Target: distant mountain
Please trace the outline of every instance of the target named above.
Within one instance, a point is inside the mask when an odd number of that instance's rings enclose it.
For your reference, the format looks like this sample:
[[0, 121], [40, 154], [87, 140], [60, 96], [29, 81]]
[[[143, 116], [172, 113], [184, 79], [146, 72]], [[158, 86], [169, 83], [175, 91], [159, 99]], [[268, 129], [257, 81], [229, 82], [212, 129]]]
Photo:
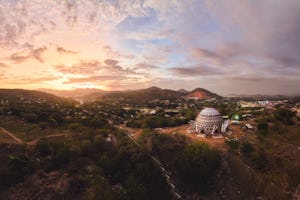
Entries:
[[38, 91], [40, 91], [52, 94], [57, 96], [69, 98], [73, 98], [76, 99], [81, 98], [94, 93], [104, 93], [105, 91], [99, 89], [91, 88], [85, 88], [81, 89], [67, 90], [62, 90], [44, 89], [38, 89]]
[[206, 99], [213, 98], [218, 98], [222, 97], [205, 89], [201, 88], [197, 88], [193, 90], [186, 95], [189, 98]]
[[195, 98], [200, 99], [219, 98], [220, 96], [216, 94], [202, 88], [197, 88], [190, 92], [182, 89], [178, 91], [171, 90], [167, 89], [162, 89], [158, 87], [151, 87], [149, 88], [136, 90], [114, 91], [105, 91], [98, 89], [88, 89], [64, 90], [57, 90], [43, 89], [39, 89], [39, 91], [30, 90], [14, 89], [0, 89], [0, 96], [2, 99], [5, 97], [9, 98], [20, 97], [20, 98], [24, 96], [28, 97], [37, 98], [42, 98], [55, 100], [59, 100], [59, 97], [72, 98], [81, 101], [112, 100], [121, 100], [129, 103], [136, 104], [141, 104], [146, 103], [150, 101], [157, 100], [168, 100], [173, 101], [177, 99], [184, 98]]
[[190, 92], [187, 91], [182, 89], [178, 91], [171, 90], [167, 89], [163, 89], [154, 86], [149, 88], [136, 90], [117, 91], [103, 92], [98, 92], [90, 94], [84, 97], [85, 101], [90, 101], [106, 99], [117, 99], [125, 101], [129, 103], [137, 104], [142, 103], [144, 103], [155, 100], [175, 100], [181, 98], [192, 97], [200, 99], [207, 99], [216, 97], [220, 97], [220, 96], [207, 90], [200, 88], [198, 88]]
[[0, 89], [0, 97], [8, 97], [25, 96], [35, 98], [41, 97], [48, 98], [58, 98], [56, 96], [45, 92], [33, 90], [15, 89]]
[[184, 89], [180, 89], [176, 91], [183, 93], [188, 93], [188, 91]]
[[145, 103], [149, 101], [158, 100], [169, 100], [176, 99], [182, 97], [182, 94], [179, 92], [171, 90], [158, 88], [159, 87], [149, 87], [151, 88], [136, 90], [131, 90], [115, 92], [108, 93], [102, 96], [102, 98], [115, 99], [123, 99], [130, 103]]
[[55, 101], [60, 101], [61, 99], [61, 98], [51, 94], [39, 91], [32, 90], [14, 89], [0, 89], [0, 99], [5, 100], [11, 100], [16, 101], [24, 99], [40, 100]]

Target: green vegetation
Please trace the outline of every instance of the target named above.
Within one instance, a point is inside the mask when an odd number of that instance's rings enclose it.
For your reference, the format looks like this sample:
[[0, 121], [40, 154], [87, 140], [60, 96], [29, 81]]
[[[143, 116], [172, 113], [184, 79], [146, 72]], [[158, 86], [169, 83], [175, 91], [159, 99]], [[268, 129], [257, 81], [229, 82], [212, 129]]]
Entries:
[[243, 142], [241, 146], [241, 152], [246, 155], [248, 155], [254, 151], [253, 145], [249, 142], [245, 141], [247, 142]]
[[[160, 161], [169, 174], [172, 183], [185, 199], [255, 199], [259, 196], [266, 199], [290, 199], [292, 193], [300, 183], [300, 160], [298, 147], [300, 143], [299, 121], [293, 111], [300, 104], [296, 101], [282, 101], [272, 108], [259, 106], [249, 107], [240, 107], [239, 98], [220, 98], [206, 100], [184, 99], [189, 94], [152, 88], [146, 90], [125, 92], [107, 95], [101, 100], [81, 104], [73, 100], [60, 98], [40, 92], [17, 90], [0, 90], [0, 126], [9, 131], [28, 144], [15, 144], [8, 134], [1, 134], [0, 153], [0, 199], [46, 198], [51, 199], [106, 199], [111, 200], [126, 199], [172, 199], [166, 176], [155, 162], [151, 159], [150, 155]], [[160, 127], [173, 127], [185, 124], [194, 119], [201, 108], [209, 106], [216, 107], [222, 115], [226, 115], [230, 119], [238, 115], [240, 120], [240, 125], [232, 126], [233, 138], [210, 143], [197, 143], [193, 138], [181, 133], [181, 127], [154, 130]], [[127, 129], [129, 135], [133, 134], [140, 146], [135, 144], [121, 129]], [[250, 123], [255, 128], [248, 132], [241, 127], [246, 123]], [[194, 95], [202, 96], [203, 90], [196, 90]], [[144, 130], [124, 128], [125, 122], [128, 127], [140, 128]], [[148, 100], [139, 103], [139, 98]], [[241, 100], [257, 101], [249, 98]], [[213, 149], [208, 144], [216, 145]], [[235, 130], [241, 131], [236, 135]]]
[[240, 144], [239, 140], [235, 138], [230, 139], [232, 138], [225, 138], [225, 144], [229, 146], [231, 148], [229, 149], [237, 150], [239, 148]]
[[[24, 152], [27, 156], [23, 155], [13, 154], [7, 157], [7, 164], [1, 166], [1, 189], [4, 189], [25, 179], [31, 176], [31, 174], [41, 170], [47, 173], [65, 171], [72, 180], [69, 187], [64, 195], [58, 198], [66, 198], [69, 196], [72, 200], [72, 187], [76, 187], [76, 193], [81, 196], [87, 199], [145, 199], [170, 199], [171, 197], [167, 184], [159, 168], [150, 158], [146, 153], [142, 151], [121, 132], [112, 129], [109, 133], [115, 136], [119, 144], [115, 144], [105, 141], [104, 135], [95, 135], [92, 137], [82, 134], [68, 138], [66, 141], [59, 138], [53, 139], [41, 139], [34, 150], [25, 147]], [[119, 190], [114, 188], [118, 186]]]
[[269, 130], [269, 126], [267, 121], [260, 121], [257, 125], [258, 133], [264, 136], [268, 134]]
[[180, 175], [185, 183], [192, 191], [197, 192], [201, 194], [211, 191], [216, 181], [217, 174], [221, 164], [221, 160], [220, 153], [214, 149], [210, 149], [206, 143], [197, 143], [195, 144], [189, 145], [185, 147], [178, 159], [177, 164]]
[[275, 110], [274, 114], [274, 118], [282, 123], [286, 125], [292, 125], [293, 123], [293, 119], [295, 116], [295, 112], [290, 111], [292, 110], [282, 108], [278, 108], [280, 109]]
[[182, 119], [175, 117], [171, 118], [167, 118], [159, 116], [146, 116], [142, 119], [136, 119], [128, 121], [126, 124], [128, 127], [139, 128], [150, 128], [167, 127], [172, 127], [188, 123], [186, 119]]

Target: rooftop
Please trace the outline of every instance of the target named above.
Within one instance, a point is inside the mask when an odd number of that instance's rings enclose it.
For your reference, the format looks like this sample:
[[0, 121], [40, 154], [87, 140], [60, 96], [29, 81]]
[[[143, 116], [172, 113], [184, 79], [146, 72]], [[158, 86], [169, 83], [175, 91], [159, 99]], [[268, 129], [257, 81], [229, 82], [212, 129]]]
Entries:
[[204, 108], [199, 114], [199, 115], [206, 116], [217, 116], [221, 114], [214, 108]]

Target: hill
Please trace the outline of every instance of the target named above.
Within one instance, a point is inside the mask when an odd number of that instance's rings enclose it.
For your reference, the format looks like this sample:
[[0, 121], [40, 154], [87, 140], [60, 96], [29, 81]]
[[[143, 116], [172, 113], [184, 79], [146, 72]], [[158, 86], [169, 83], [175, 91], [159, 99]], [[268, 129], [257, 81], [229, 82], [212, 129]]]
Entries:
[[116, 92], [109, 93], [104, 95], [103, 98], [108, 99], [122, 99], [128, 102], [129, 103], [145, 103], [149, 101], [158, 100], [174, 100], [182, 97], [182, 93], [175, 91], [166, 89], [162, 89], [157, 87], [149, 87], [151, 88], [136, 90], [132, 90]]
[[161, 100], [167, 100], [174, 101], [182, 98], [191, 97], [196, 97], [200, 99], [219, 98], [220, 96], [207, 90], [200, 88], [198, 88], [190, 92], [183, 90], [173, 91], [175, 90], [164, 89], [157, 87], [154, 86], [149, 88], [137, 90], [116, 91], [98, 92], [87, 95], [83, 98], [87, 101], [104, 100], [109, 100], [107, 99], [114, 100], [122, 100], [128, 103], [137, 104], [141, 104], [146, 103], [150, 101]]
[[190, 92], [184, 89], [180, 89], [176, 91], [183, 93], [187, 93]]
[[190, 98], [205, 99], [214, 98], [218, 98], [222, 97], [205, 89], [201, 88], [197, 88], [193, 90], [187, 94], [187, 97]]
[[79, 98], [83, 98], [81, 97], [87, 96], [94, 93], [104, 93], [105, 91], [99, 89], [91, 88], [79, 88], [81, 89], [67, 90], [62, 90], [44, 89], [38, 89], [38, 91], [46, 92], [47, 93], [62, 97], [78, 99]]
[[220, 98], [221, 96], [202, 88], [197, 88], [189, 92], [189, 91], [182, 89], [175, 91], [176, 90], [164, 89], [155, 86], [144, 89], [135, 90], [113, 91], [105, 91], [98, 89], [93, 88], [89, 88], [70, 90], [61, 90], [41, 89], [38, 90], [49, 93], [57, 96], [71, 98], [84, 102], [88, 101], [111, 100], [118, 100], [134, 104], [143, 104], [150, 101], [159, 100], [167, 100], [174, 101], [183, 98], [194, 98], [202, 100], [212, 98]]
[[60, 100], [60, 98], [54, 95], [44, 92], [32, 90], [14, 89], [0, 89], [0, 99], [5, 100], [16, 100], [26, 99], [39, 100], [50, 100], [48, 101]]

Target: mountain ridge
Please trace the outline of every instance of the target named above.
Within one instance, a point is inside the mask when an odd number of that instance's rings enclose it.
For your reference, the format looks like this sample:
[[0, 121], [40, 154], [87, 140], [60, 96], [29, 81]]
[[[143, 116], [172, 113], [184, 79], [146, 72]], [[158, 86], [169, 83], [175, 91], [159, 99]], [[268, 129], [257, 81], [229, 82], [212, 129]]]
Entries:
[[65, 98], [71, 98], [82, 101], [94, 101], [112, 99], [122, 99], [132, 103], [144, 103], [148, 101], [159, 100], [175, 100], [181, 98], [189, 98], [202, 99], [217, 98], [221, 96], [202, 88], [197, 88], [191, 91], [184, 90], [182, 89], [178, 90], [164, 89], [154, 86], [146, 88], [134, 90], [112, 91], [106, 91], [98, 89], [91, 88], [70, 90], [60, 90], [46, 89], [30, 90], [2, 89], [8, 91], [13, 91], [13, 90], [17, 93], [21, 93], [25, 91], [30, 91], [34, 93], [43, 95], [44, 94], [54, 95], [55, 96]]

